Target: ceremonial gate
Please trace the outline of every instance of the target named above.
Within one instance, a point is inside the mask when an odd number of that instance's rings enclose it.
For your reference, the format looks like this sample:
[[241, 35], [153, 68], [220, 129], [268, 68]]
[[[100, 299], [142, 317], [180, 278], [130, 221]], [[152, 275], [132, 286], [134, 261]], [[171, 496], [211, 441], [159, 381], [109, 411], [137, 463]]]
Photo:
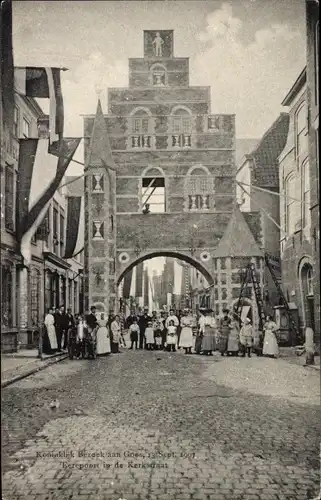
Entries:
[[144, 58], [129, 59], [129, 87], [108, 89], [108, 113], [104, 115], [99, 102], [96, 115], [87, 115], [84, 119], [85, 153], [85, 285], [86, 308], [94, 303], [107, 311], [117, 309], [117, 285], [127, 272], [138, 263], [151, 257], [168, 255], [184, 260], [199, 269], [213, 287], [214, 298], [221, 308], [238, 295], [240, 280], [236, 275], [244, 260], [254, 259], [260, 273], [262, 266], [260, 219], [258, 213], [241, 214], [235, 203], [235, 115], [211, 114], [210, 87], [189, 86], [189, 58], [173, 57], [173, 31], [144, 31]]

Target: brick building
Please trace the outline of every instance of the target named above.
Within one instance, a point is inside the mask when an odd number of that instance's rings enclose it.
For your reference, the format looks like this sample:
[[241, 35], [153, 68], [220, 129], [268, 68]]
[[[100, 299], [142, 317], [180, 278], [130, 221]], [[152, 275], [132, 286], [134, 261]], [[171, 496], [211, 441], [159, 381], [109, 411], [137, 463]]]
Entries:
[[16, 198], [18, 186], [17, 180], [19, 153], [19, 139], [43, 137], [48, 131], [48, 119], [34, 99], [15, 93], [13, 130], [10, 130], [1, 122], [1, 209], [2, 214], [1, 221], [1, 309], [2, 351], [16, 350], [19, 342], [21, 347], [34, 345], [36, 337], [32, 332], [39, 327], [44, 317], [45, 308], [63, 303], [75, 312], [82, 308], [82, 278], [78, 270], [83, 268], [82, 256], [67, 260], [63, 258], [65, 245], [66, 213], [66, 197], [68, 193], [67, 187], [56, 192], [51, 202], [43, 224], [32, 239], [32, 258], [29, 268], [23, 267], [21, 255], [18, 250], [15, 233], [16, 229]]
[[320, 52], [319, 43], [319, 32], [320, 28], [319, 19], [319, 2], [312, 0], [306, 0], [307, 38], [307, 66], [306, 70], [307, 80], [308, 118], [308, 138], [309, 160], [311, 187], [310, 195], [311, 207], [311, 226], [312, 254], [314, 265], [314, 271], [312, 277], [312, 285], [314, 301], [314, 325], [316, 337], [316, 342], [320, 347], [320, 233], [319, 202], [319, 185], [320, 181], [319, 172], [319, 74], [319, 56]]
[[[105, 124], [101, 124], [100, 110], [94, 115], [84, 116], [85, 160], [88, 181], [86, 189], [87, 205], [87, 237], [88, 255], [92, 255], [92, 260], [88, 262], [87, 269], [103, 255], [103, 246], [108, 244], [108, 238], [95, 241], [92, 231], [92, 222], [99, 212], [98, 198], [90, 193], [91, 182], [89, 177], [99, 171], [103, 175], [102, 162], [92, 163], [92, 144], [102, 143], [108, 133], [116, 170], [116, 224], [117, 228], [116, 253], [116, 272], [118, 283], [130, 269], [147, 259], [161, 255], [183, 260], [196, 267], [214, 287], [214, 279], [226, 278], [224, 272], [218, 274], [217, 266], [228, 264], [224, 259], [231, 255], [215, 257], [215, 252], [227, 228], [235, 208], [235, 115], [211, 114], [210, 87], [189, 86], [189, 58], [175, 57], [173, 52], [174, 36], [173, 31], [144, 31], [144, 57], [129, 59], [129, 87], [108, 89], [108, 114], [104, 115]], [[235, 214], [250, 235], [255, 245], [246, 258], [259, 256], [260, 251], [256, 247], [262, 245], [260, 213]], [[101, 261], [102, 282], [107, 286], [97, 287], [89, 275], [89, 301], [101, 304], [108, 310], [110, 293], [108, 272]], [[232, 284], [228, 278], [224, 284], [217, 283], [215, 304], [219, 312], [235, 298], [241, 282]], [[108, 233], [108, 220], [101, 211], [99, 225]], [[150, 204], [149, 213], [145, 213], [146, 203]], [[240, 256], [236, 254], [233, 258], [244, 257], [243, 249]], [[230, 266], [225, 273], [232, 272]], [[261, 274], [261, 264], [257, 270]]]
[[[279, 193], [279, 165], [278, 158], [285, 146], [287, 140], [289, 124], [289, 117], [287, 113], [282, 113], [274, 122], [251, 152], [243, 157], [237, 169], [236, 180], [243, 183], [244, 190], [237, 184], [237, 199], [241, 212], [248, 212], [260, 210], [262, 223], [262, 231], [264, 251], [272, 255], [276, 261], [280, 261], [280, 228], [275, 224], [280, 225], [280, 218], [279, 199], [277, 195], [272, 193]], [[279, 297], [275, 286], [268, 270], [265, 268], [265, 277], [264, 281], [265, 287], [264, 294], [267, 307], [271, 315], [274, 306], [279, 304]], [[269, 218], [269, 214], [276, 224]]]
[[288, 107], [290, 119], [288, 136], [286, 145], [279, 158], [280, 170], [280, 192], [282, 196], [280, 205], [281, 235], [281, 243], [282, 279], [283, 288], [288, 300], [296, 305], [298, 309], [301, 332], [302, 334], [306, 326], [314, 326], [314, 319], [315, 309], [312, 279], [315, 268], [313, 253], [313, 244], [311, 232], [311, 181], [308, 136], [308, 97], [306, 77], [306, 69], [305, 67], [281, 104]]

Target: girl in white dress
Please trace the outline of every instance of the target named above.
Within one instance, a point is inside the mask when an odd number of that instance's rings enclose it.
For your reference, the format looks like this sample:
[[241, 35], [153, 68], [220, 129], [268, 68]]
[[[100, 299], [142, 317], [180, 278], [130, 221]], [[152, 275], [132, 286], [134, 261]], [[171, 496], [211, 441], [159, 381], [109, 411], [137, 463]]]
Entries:
[[43, 350], [45, 354], [47, 349], [49, 355], [49, 351], [53, 352], [58, 349], [57, 340], [55, 326], [54, 327], [55, 320], [53, 314], [53, 308], [50, 308], [47, 314], [46, 314], [44, 323], [45, 325], [48, 337], [49, 343], [48, 349], [47, 348], [46, 342], [44, 342]]
[[272, 357], [277, 357], [279, 352], [278, 345], [275, 333], [277, 330], [277, 326], [275, 322], [274, 323], [268, 315], [266, 321], [263, 327], [264, 334], [263, 349], [263, 353], [262, 351], [263, 356]]
[[110, 339], [109, 332], [107, 326], [107, 319], [105, 319], [105, 317], [104, 313], [100, 313], [100, 320], [98, 314], [96, 315], [98, 316], [97, 321], [98, 319], [98, 326], [96, 334], [97, 343], [96, 347], [97, 351], [97, 355], [105, 355], [110, 353], [111, 351]]
[[177, 338], [177, 328], [174, 324], [173, 320], [172, 319], [169, 323], [167, 330], [166, 345], [168, 351], [171, 351], [176, 352]]
[[145, 331], [145, 338], [146, 346], [148, 350], [152, 350], [153, 349], [155, 340], [154, 339], [154, 330], [152, 321], [148, 321], [148, 325]]
[[183, 315], [181, 319], [181, 328], [182, 328], [180, 336], [180, 347], [183, 347], [185, 351], [185, 354], [191, 354], [191, 350], [193, 346], [193, 332], [192, 328], [194, 325], [194, 320], [193, 316], [189, 313], [189, 309], [185, 309], [183, 313]]

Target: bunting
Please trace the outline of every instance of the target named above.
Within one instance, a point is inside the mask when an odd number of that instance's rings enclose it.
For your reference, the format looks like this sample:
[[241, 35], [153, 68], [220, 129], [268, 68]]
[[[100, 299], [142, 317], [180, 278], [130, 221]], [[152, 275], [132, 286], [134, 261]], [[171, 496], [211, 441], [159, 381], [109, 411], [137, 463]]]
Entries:
[[66, 259], [74, 257], [80, 253], [84, 247], [84, 196], [68, 196], [67, 213], [66, 240], [66, 245], [64, 258]]
[[130, 295], [131, 286], [132, 282], [133, 269], [132, 269], [127, 273], [125, 275], [123, 285], [123, 298], [125, 299], [129, 299]]
[[136, 267], [136, 285], [135, 289], [136, 297], [143, 297], [143, 263], [139, 263]]
[[81, 138], [75, 138], [71, 139], [64, 139], [50, 146], [48, 139], [20, 139], [17, 185], [16, 216], [17, 240], [20, 247], [20, 251], [25, 261], [25, 265], [29, 265], [31, 258], [31, 239], [44, 218], [55, 192], [59, 187], [68, 166], [80, 142]]
[[64, 113], [63, 100], [61, 88], [60, 68], [14, 67], [14, 81], [15, 91], [23, 95], [35, 98], [50, 98], [50, 114], [49, 119], [50, 141], [52, 143], [63, 137]]

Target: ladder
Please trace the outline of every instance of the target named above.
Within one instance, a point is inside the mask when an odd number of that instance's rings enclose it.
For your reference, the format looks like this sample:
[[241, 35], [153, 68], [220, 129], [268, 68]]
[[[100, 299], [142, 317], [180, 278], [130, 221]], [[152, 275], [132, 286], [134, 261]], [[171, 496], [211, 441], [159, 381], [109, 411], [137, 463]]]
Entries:
[[288, 314], [289, 321], [290, 327], [290, 333], [294, 334], [294, 337], [291, 335], [292, 340], [293, 339], [298, 337], [297, 327], [293, 317], [292, 312], [290, 308], [287, 300], [283, 292], [279, 282], [274, 272], [269, 260], [269, 256], [266, 252], [264, 257], [266, 265], [269, 270], [270, 273], [277, 290], [279, 295]]
[[245, 287], [251, 280], [253, 284], [253, 288], [257, 305], [259, 318], [259, 327], [260, 331], [263, 331], [263, 327], [265, 320], [264, 307], [260, 288], [259, 284], [257, 280], [255, 264], [251, 263], [247, 265], [244, 278], [241, 289], [237, 309], [237, 313], [239, 317], [241, 316], [242, 306], [241, 301]]

